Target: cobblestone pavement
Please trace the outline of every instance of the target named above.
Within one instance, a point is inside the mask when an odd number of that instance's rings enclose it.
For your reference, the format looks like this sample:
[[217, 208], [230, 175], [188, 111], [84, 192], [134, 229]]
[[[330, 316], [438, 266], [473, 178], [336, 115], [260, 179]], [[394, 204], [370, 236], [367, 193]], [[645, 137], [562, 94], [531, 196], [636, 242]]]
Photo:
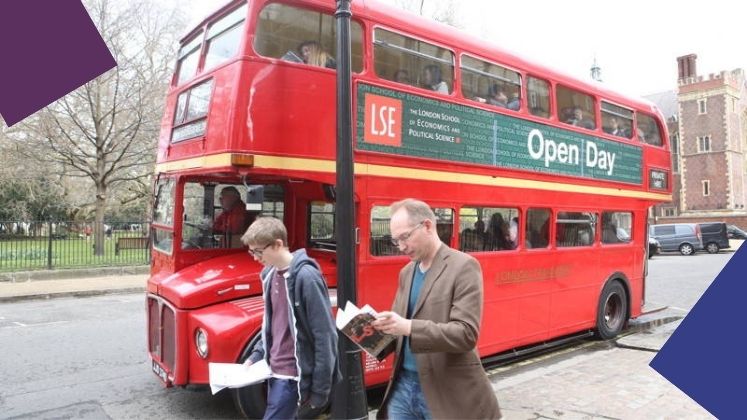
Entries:
[[585, 348], [576, 349], [566, 354], [552, 354], [545, 360], [535, 361], [519, 366], [510, 366], [492, 372], [491, 377], [505, 419], [710, 419], [714, 417], [647, 365], [680, 322], [676, 322], [626, 336], [613, 343], [591, 343]]

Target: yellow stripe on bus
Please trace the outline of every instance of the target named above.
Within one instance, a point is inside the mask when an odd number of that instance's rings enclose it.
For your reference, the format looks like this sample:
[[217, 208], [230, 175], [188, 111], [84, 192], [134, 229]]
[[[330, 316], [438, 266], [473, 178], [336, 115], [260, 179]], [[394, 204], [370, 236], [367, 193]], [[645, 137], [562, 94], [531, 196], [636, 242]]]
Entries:
[[[660, 201], [671, 201], [672, 195], [666, 194], [602, 187], [597, 187], [563, 183], [550, 182], [454, 172], [443, 172], [439, 171], [360, 163], [356, 163], [354, 168], [356, 174], [363, 175], [433, 181], [452, 183], [480, 185], [579, 193], [648, 199]], [[331, 160], [254, 155], [254, 166], [259, 168], [330, 173], [334, 173], [336, 169], [336, 162]], [[167, 172], [186, 169], [223, 167], [231, 165], [231, 153], [220, 154], [165, 163], [156, 165], [156, 173]]]

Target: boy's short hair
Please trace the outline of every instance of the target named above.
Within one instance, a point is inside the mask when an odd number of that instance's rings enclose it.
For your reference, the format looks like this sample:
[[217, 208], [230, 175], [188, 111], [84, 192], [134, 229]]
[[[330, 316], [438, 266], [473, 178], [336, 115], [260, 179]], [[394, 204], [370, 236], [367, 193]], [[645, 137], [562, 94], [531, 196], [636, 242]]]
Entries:
[[283, 245], [287, 247], [287, 231], [282, 221], [273, 217], [258, 217], [249, 227], [241, 238], [242, 243], [246, 246], [252, 244], [262, 246], [268, 245], [279, 239], [283, 241]]

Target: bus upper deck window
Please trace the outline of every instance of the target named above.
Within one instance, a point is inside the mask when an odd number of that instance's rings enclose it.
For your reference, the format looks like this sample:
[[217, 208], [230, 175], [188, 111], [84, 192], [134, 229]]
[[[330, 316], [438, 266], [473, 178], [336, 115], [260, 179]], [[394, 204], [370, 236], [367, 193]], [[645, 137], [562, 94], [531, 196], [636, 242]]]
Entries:
[[561, 122], [591, 130], [596, 129], [597, 125], [594, 104], [594, 98], [590, 95], [585, 94], [563, 86], [558, 86], [556, 93], [558, 112], [558, 118]]
[[185, 81], [190, 79], [196, 75], [199, 62], [200, 52], [200, 47], [202, 43], [202, 32], [200, 32], [180, 49], [178, 54], [177, 73], [177, 85], [181, 85]]
[[602, 101], [601, 103], [602, 123], [603, 132], [619, 137], [631, 138], [632, 136], [633, 111], [625, 108]]
[[498, 107], [513, 110], [519, 110], [521, 106], [521, 77], [519, 73], [503, 67], [467, 56], [462, 56], [461, 62], [462, 78], [461, 86], [463, 94], [466, 98]]
[[[254, 43], [254, 47], [258, 54], [268, 57], [278, 58], [282, 60], [335, 69], [336, 65], [334, 54], [335, 49], [336, 23], [332, 15], [278, 3], [272, 3], [265, 6], [260, 13]], [[353, 72], [361, 72], [363, 67], [362, 28], [359, 23], [353, 21], [351, 25], [351, 63]]]
[[244, 31], [244, 23], [247, 12], [247, 7], [245, 3], [243, 6], [236, 9], [211, 25], [207, 32], [207, 43], [204, 68], [208, 69], [229, 59], [235, 56], [239, 49]]
[[382, 29], [376, 29], [374, 43], [374, 65], [376, 74], [381, 78], [446, 94], [453, 91], [454, 56], [452, 52], [444, 48]]
[[663, 144], [658, 123], [653, 117], [639, 113], [637, 115], [637, 134], [639, 139], [651, 145], [660, 146]]
[[532, 77], [527, 77], [527, 85], [528, 107], [531, 114], [537, 116], [548, 118], [550, 115], [550, 87], [549, 83], [543, 80]]

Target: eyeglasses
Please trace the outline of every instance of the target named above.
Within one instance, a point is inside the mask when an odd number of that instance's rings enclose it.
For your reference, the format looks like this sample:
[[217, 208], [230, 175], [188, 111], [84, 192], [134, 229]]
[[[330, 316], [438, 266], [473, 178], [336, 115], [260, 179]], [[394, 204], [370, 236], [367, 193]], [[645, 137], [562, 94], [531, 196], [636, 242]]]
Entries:
[[257, 258], [261, 258], [262, 256], [264, 251], [269, 247], [273, 245], [272, 243], [271, 243], [263, 247], [255, 249], [249, 248], [248, 252], [252, 255]]
[[424, 221], [422, 221], [419, 223], [413, 228], [409, 231], [401, 235], [397, 238], [392, 237], [391, 242], [394, 246], [400, 246], [398, 245], [402, 242], [406, 242], [418, 228], [422, 227], [424, 223]]

